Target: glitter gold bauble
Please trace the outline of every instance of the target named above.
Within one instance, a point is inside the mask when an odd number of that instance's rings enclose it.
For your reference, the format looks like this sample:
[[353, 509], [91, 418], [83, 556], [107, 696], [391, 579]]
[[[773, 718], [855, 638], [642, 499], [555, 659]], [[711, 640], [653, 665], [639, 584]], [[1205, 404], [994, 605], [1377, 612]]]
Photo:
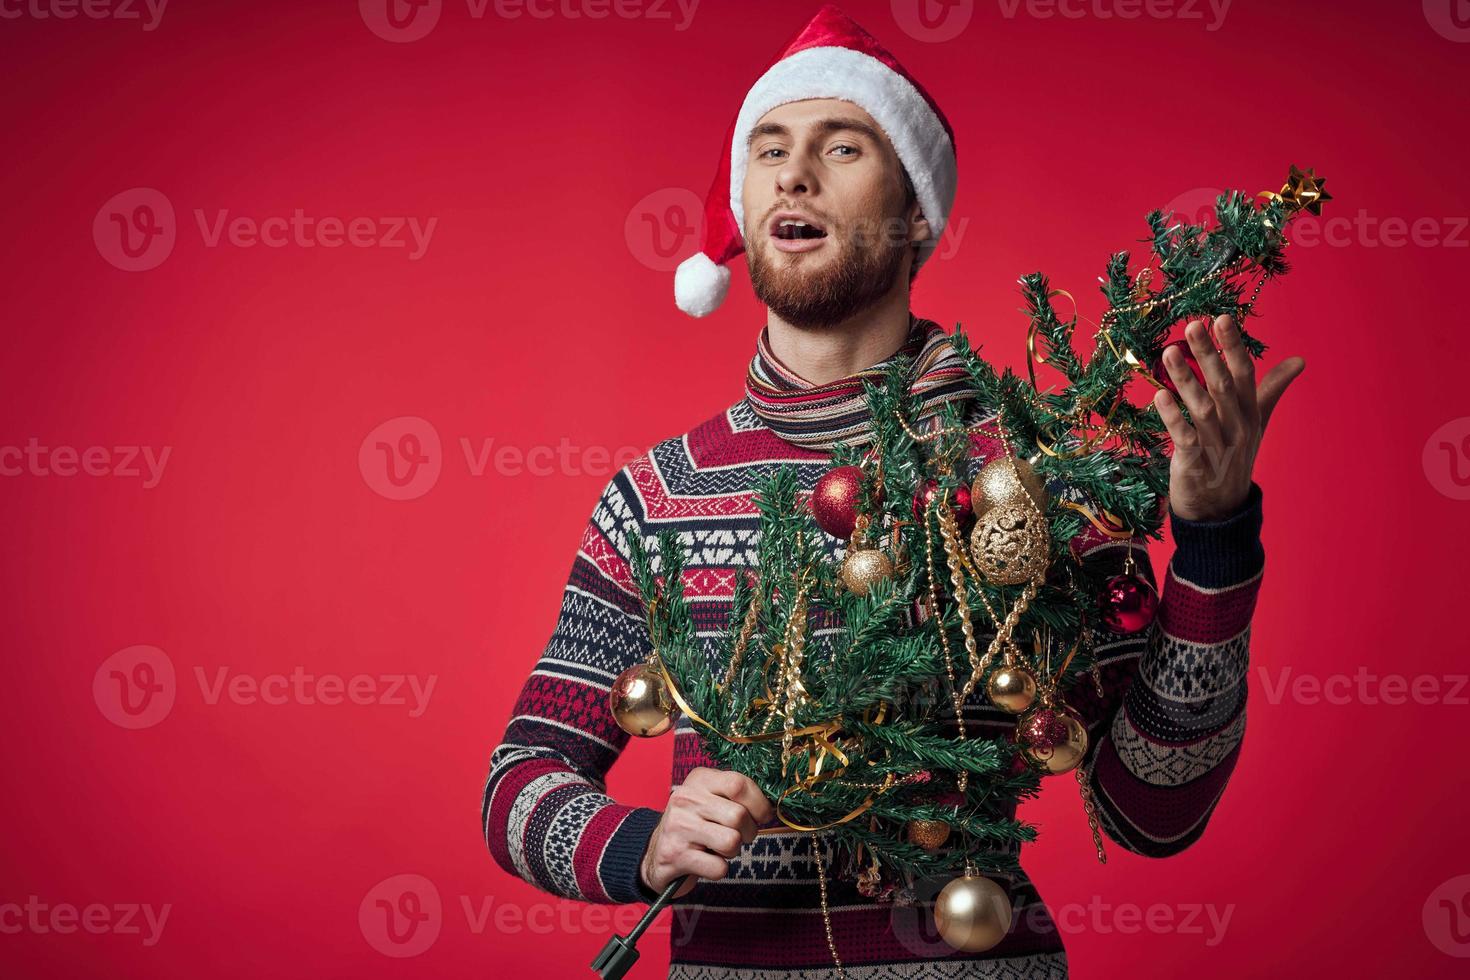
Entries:
[[971, 553], [973, 561], [986, 580], [992, 583], [1010, 585], [1023, 583], [1044, 574], [1050, 560], [1050, 532], [1044, 515], [1025, 505], [1003, 504], [992, 508], [978, 519], [971, 533]]
[[[1059, 712], [1060, 723], [1065, 727], [1066, 736], [1054, 745], [1024, 746], [1022, 750], [1028, 761], [1037, 768], [1051, 775], [1069, 772], [1083, 761], [1088, 745], [1088, 738], [1086, 728], [1081, 719], [1071, 710]], [[1020, 727], [1023, 731], [1026, 727], [1024, 720]]]
[[951, 833], [951, 826], [943, 820], [930, 820], [921, 819], [908, 821], [906, 825], [906, 836], [909, 842], [917, 845], [929, 851], [933, 851], [944, 845]]
[[894, 570], [893, 565], [888, 555], [878, 549], [866, 548], [854, 548], [848, 552], [842, 563], [840, 574], [843, 584], [849, 591], [859, 595], [866, 595], [874, 583], [892, 577]]
[[950, 881], [939, 893], [934, 908], [936, 927], [943, 940], [956, 949], [968, 952], [981, 952], [996, 946], [1009, 931], [1012, 919], [1012, 906], [1004, 888], [987, 878], [968, 874]]
[[992, 703], [1010, 713], [1019, 715], [1031, 708], [1037, 698], [1037, 683], [1035, 677], [1030, 670], [1023, 666], [1010, 666], [1002, 665], [991, 676], [987, 686], [987, 694]]
[[986, 463], [973, 480], [970, 496], [971, 507], [976, 516], [982, 516], [994, 507], [1006, 505], [1025, 507], [1027, 495], [1039, 509], [1045, 509], [1045, 480], [1025, 459], [1006, 455]]
[[671, 697], [665, 680], [658, 668], [648, 663], [641, 663], [625, 670], [615, 679], [609, 694], [609, 705], [616, 723], [629, 734], [640, 737], [654, 737], [664, 734], [672, 728], [677, 709]]

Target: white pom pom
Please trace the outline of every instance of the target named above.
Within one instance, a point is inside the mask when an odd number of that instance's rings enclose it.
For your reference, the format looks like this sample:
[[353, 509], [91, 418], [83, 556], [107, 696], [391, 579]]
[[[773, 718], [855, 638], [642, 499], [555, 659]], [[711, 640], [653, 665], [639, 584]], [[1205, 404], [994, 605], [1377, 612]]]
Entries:
[[694, 317], [703, 317], [717, 309], [723, 301], [727, 293], [731, 276], [730, 268], [715, 263], [702, 252], [697, 252], [679, 264], [675, 276], [675, 294], [676, 304], [680, 310]]

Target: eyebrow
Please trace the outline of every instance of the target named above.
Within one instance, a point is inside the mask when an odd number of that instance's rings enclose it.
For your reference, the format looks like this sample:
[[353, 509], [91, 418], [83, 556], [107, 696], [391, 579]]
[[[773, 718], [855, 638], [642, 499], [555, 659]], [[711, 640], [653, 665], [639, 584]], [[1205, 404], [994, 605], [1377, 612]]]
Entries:
[[[864, 135], [874, 142], [881, 144], [882, 140], [877, 130], [861, 120], [850, 117], [830, 117], [819, 120], [814, 126], [817, 136], [824, 136], [841, 131], [850, 131]], [[759, 124], [753, 128], [747, 139], [747, 148], [759, 137], [768, 135], [781, 136], [790, 136], [790, 130], [780, 123], [768, 122]]]

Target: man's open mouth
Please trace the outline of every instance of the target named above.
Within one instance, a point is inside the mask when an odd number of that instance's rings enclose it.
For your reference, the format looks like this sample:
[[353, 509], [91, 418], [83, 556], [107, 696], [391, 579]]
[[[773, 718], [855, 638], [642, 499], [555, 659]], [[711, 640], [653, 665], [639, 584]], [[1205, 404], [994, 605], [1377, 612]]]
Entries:
[[804, 219], [785, 217], [778, 217], [772, 221], [771, 236], [781, 239], [792, 240], [825, 238], [827, 233], [822, 227]]

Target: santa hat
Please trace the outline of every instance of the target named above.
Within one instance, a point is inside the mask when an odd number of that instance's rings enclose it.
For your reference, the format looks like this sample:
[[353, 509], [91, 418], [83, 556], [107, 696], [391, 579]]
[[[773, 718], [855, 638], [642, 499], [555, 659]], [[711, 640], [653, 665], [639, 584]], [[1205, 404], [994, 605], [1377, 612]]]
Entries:
[[725, 264], [744, 252], [742, 192], [747, 163], [747, 136], [763, 115], [778, 105], [805, 99], [830, 98], [850, 101], [869, 113], [887, 135], [915, 189], [917, 199], [931, 230], [931, 237], [919, 245], [915, 262], [921, 266], [937, 246], [955, 197], [956, 161], [952, 128], [935, 102], [889, 52], [834, 4], [824, 5], [752, 86], [726, 135], [717, 173], [705, 200], [703, 240], [700, 251], [681, 262], [675, 273], [675, 295], [677, 307], [694, 317], [706, 316], [720, 306], [728, 290], [731, 272]]

